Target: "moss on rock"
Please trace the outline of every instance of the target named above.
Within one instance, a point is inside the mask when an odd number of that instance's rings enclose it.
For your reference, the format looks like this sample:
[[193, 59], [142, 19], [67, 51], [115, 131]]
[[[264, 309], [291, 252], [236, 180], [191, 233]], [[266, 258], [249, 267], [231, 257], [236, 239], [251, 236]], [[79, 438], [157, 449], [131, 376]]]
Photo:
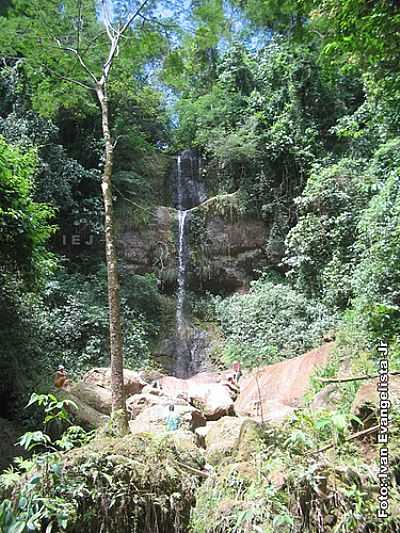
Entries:
[[38, 506], [52, 502], [51, 511], [40, 520], [43, 531], [53, 522], [53, 531], [59, 531], [59, 514], [64, 513], [66, 527], [61, 529], [67, 533], [99, 533], [129, 533], [180, 532], [187, 531], [191, 508], [194, 504], [194, 494], [205, 474], [201, 472], [204, 465], [202, 454], [193, 447], [180, 446], [179, 441], [171, 435], [163, 438], [129, 435], [123, 438], [97, 437], [87, 445], [64, 454], [49, 454], [48, 459], [41, 467], [35, 464], [34, 470], [20, 477], [11, 494], [1, 495], [10, 499], [15, 510], [20, 508], [22, 498], [28, 499]]

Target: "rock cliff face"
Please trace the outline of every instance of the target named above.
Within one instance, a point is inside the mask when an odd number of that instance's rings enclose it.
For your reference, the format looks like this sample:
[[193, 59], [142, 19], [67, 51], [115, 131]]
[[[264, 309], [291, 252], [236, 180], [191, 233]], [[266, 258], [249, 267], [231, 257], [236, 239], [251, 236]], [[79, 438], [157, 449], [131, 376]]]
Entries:
[[279, 421], [283, 420], [292, 414], [297, 406], [299, 407], [309, 387], [311, 375], [315, 372], [317, 367], [325, 367], [335, 343], [331, 342], [308, 352], [301, 356], [283, 361], [254, 370], [249, 375], [242, 378], [240, 382], [240, 394], [235, 404], [235, 410], [238, 415], [252, 417], [259, 421]]
[[267, 260], [265, 245], [267, 236], [265, 223], [260, 220], [238, 218], [234, 220], [230, 220], [218, 214], [213, 214], [206, 217], [203, 236], [193, 243], [193, 257], [191, 273], [191, 285], [195, 288], [218, 291], [222, 289], [229, 292], [246, 287], [255, 276], [255, 270], [266, 266]]
[[152, 215], [150, 222], [147, 226], [137, 230], [124, 231], [119, 236], [118, 242], [120, 257], [123, 259], [125, 268], [130, 272], [137, 274], [142, 274], [154, 272], [161, 280], [168, 279], [168, 274], [175, 278], [176, 264], [176, 259], [174, 225], [176, 221], [176, 212], [173, 208], [157, 207]]
[[[255, 271], [275, 261], [267, 251], [266, 245], [268, 234], [268, 229], [263, 221], [238, 217], [234, 219], [215, 213], [208, 213], [201, 217], [201, 229], [195, 218], [191, 228], [191, 253], [189, 269], [189, 288], [229, 292], [247, 287], [249, 283], [255, 276]], [[157, 207], [148, 226], [134, 231], [125, 231], [119, 237], [119, 253], [128, 272], [139, 274], [154, 272], [160, 281], [161, 288], [168, 291], [174, 290], [176, 283], [176, 247], [177, 215], [174, 209], [163, 207]], [[200, 214], [202, 208], [197, 208]]]

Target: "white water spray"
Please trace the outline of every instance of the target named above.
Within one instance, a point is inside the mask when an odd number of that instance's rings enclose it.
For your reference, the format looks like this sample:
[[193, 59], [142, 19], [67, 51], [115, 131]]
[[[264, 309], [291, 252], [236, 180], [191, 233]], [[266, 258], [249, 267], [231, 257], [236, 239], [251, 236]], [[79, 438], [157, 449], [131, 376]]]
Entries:
[[185, 317], [184, 319], [185, 292], [186, 284], [187, 258], [187, 254], [185, 224], [187, 217], [187, 210], [178, 210], [178, 258], [177, 281], [177, 291], [176, 314], [176, 325], [178, 338], [184, 334]]
[[191, 322], [188, 306], [186, 289], [190, 258], [188, 237], [191, 214], [191, 208], [198, 205], [207, 198], [203, 185], [199, 180], [200, 159], [190, 151], [185, 151], [177, 156], [176, 177], [176, 201], [178, 228], [177, 237], [177, 278], [176, 301], [176, 345], [174, 373], [177, 377], [185, 378], [198, 372], [201, 368], [202, 360], [200, 356], [204, 351], [204, 333], [194, 328]]

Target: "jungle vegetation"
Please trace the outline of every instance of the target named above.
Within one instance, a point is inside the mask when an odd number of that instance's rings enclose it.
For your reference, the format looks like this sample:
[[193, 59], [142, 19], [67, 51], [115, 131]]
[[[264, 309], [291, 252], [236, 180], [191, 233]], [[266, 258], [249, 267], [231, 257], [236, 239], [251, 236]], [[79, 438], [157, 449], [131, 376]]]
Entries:
[[[377, 343], [389, 342], [391, 370], [398, 370], [400, 355], [400, 92], [400, 7], [397, 1], [335, 0], [205, 0], [178, 2], [115, 0], [6, 0], [0, 4], [0, 418], [16, 421], [31, 430], [40, 416], [23, 409], [34, 390], [48, 393], [56, 365], [63, 364], [74, 377], [95, 366], [108, 366], [114, 357], [117, 379], [123, 364], [131, 369], [154, 366], [153, 349], [171, 323], [174, 298], [164, 292], [154, 273], [133, 276], [117, 258], [112, 244], [122, 226], [145, 227], [154, 207], [172, 205], [168, 182], [173, 155], [189, 147], [198, 151], [206, 162], [204, 176], [210, 197], [238, 192], [239, 216], [263, 221], [270, 229], [265, 245], [274, 261], [253, 280], [246, 293], [192, 291], [193, 311], [198, 322], [218, 328], [220, 343], [212, 357], [221, 366], [239, 359], [248, 369], [298, 355], [322, 342], [327, 333], [337, 337], [337, 358], [346, 353], [357, 372], [373, 372]], [[274, 459], [290, 471], [293, 495], [265, 494], [259, 481], [241, 486], [251, 505], [238, 510], [230, 522], [213, 514], [213, 505], [240, 483], [230, 475], [207, 481], [194, 500], [198, 479], [177, 480], [176, 459], [179, 454], [172, 443], [135, 443], [139, 450], [147, 449], [151, 473], [155, 467], [150, 447], [170, 469], [158, 483], [168, 491], [188, 494], [178, 519], [195, 532], [244, 531], [236, 523], [268, 524], [270, 531], [301, 531], [291, 513], [294, 495], [312, 489], [309, 474], [312, 464], [304, 462], [303, 452], [325, 438], [344, 442], [349, 428], [340, 421], [317, 422], [310, 413], [287, 427], [286, 439], [276, 435], [263, 436], [258, 447], [266, 469], [271, 468], [268, 445], [278, 451]], [[106, 457], [115, 455], [114, 444], [107, 441], [103, 453], [81, 459], [87, 470], [79, 470], [77, 458], [64, 494], [56, 491], [57, 466], [50, 472], [43, 514], [33, 519], [25, 501], [21, 499], [21, 521], [8, 533], [35, 531], [35, 521], [57, 524], [52, 531], [77, 531], [81, 510], [87, 518], [101, 499], [101, 491], [88, 474], [91, 467], [104, 472], [104, 484], [113, 467]], [[382, 527], [375, 520], [372, 499], [363, 499], [367, 473], [353, 464], [361, 482], [336, 494], [343, 511], [343, 531], [398, 531], [399, 517]], [[111, 513], [103, 523], [88, 520], [88, 531], [125, 531], [127, 521], [136, 520], [140, 532], [146, 526], [126, 510], [121, 522]], [[170, 501], [151, 486], [165, 512], [165, 528], [174, 528]], [[78, 510], [77, 481], [88, 487], [91, 504]], [[354, 451], [349, 444], [339, 462], [347, 466]], [[0, 530], [12, 509], [0, 506]], [[317, 531], [318, 509], [312, 509], [310, 531]], [[343, 399], [343, 413], [349, 414], [352, 388]], [[121, 464], [121, 490], [127, 493], [125, 466]], [[70, 446], [86, 444], [85, 436], [77, 436]], [[124, 404], [116, 388], [116, 410]], [[200, 468], [201, 459], [192, 456], [193, 468]], [[139, 470], [143, 490], [149, 490]], [[305, 441], [306, 428], [314, 441]], [[136, 505], [147, 510], [145, 499]], [[58, 511], [50, 502], [59, 501]]]

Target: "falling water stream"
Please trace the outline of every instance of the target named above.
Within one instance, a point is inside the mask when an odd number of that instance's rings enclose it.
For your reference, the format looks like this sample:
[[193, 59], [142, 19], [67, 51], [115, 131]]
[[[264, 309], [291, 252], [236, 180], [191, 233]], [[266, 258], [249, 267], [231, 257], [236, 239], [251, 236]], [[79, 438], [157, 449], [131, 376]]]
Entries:
[[185, 294], [186, 285], [187, 255], [186, 230], [186, 223], [188, 211], [186, 210], [178, 210], [178, 258], [177, 281], [176, 321], [177, 333], [177, 337], [182, 337], [184, 333], [185, 320], [184, 316]]
[[179, 377], [186, 377], [197, 370], [198, 362], [197, 346], [199, 345], [198, 332], [191, 324], [187, 314], [187, 298], [186, 291], [187, 285], [188, 265], [190, 256], [188, 239], [191, 208], [201, 203], [206, 197], [203, 185], [199, 179], [200, 159], [188, 150], [177, 156], [176, 175], [176, 205], [178, 217], [177, 248], [177, 279], [176, 302], [176, 340], [175, 375]]

